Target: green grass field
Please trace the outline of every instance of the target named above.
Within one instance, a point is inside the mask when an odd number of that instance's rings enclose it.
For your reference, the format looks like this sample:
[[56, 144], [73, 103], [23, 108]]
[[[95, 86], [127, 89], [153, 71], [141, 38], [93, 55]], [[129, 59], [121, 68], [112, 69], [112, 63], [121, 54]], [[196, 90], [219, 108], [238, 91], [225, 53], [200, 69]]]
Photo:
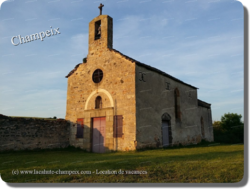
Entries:
[[[60, 183], [64, 182], [77, 183], [229, 183], [239, 182], [243, 178], [244, 158], [243, 154], [244, 148], [244, 144], [232, 145], [215, 145], [203, 145], [184, 147], [127, 152], [117, 152], [102, 154], [89, 153], [78, 149], [70, 148], [58, 150], [25, 151], [19, 152], [5, 152], [0, 154], [0, 171], [2, 179], [6, 182], [15, 183]], [[71, 171], [75, 170], [84, 171], [91, 171], [91, 174], [59, 175], [20, 174], [21, 170], [35, 170], [41, 171], [45, 169], [57, 171], [58, 169]], [[132, 170], [147, 171], [147, 174], [95, 174], [96, 168], [98, 171], [105, 170]], [[19, 174], [13, 175], [14, 171], [19, 171]]]

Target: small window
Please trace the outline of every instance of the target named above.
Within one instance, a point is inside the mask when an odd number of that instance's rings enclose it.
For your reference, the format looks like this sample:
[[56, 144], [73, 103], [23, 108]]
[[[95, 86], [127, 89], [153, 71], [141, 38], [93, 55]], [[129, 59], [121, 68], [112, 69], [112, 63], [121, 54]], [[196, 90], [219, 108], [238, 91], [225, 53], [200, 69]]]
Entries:
[[78, 118], [77, 121], [77, 129], [76, 138], [83, 138], [84, 128], [84, 119], [82, 118]]
[[95, 105], [95, 109], [101, 109], [102, 107], [102, 99], [99, 95], [97, 98], [96, 96]]
[[170, 90], [170, 83], [168, 82], [166, 82], [166, 89], [169, 90]]
[[100, 20], [96, 22], [95, 23], [95, 40], [96, 40], [101, 38], [101, 20]]
[[98, 83], [101, 82], [102, 78], [103, 78], [103, 74], [102, 70], [98, 69], [96, 70], [95, 70], [92, 76], [92, 79], [94, 83]]

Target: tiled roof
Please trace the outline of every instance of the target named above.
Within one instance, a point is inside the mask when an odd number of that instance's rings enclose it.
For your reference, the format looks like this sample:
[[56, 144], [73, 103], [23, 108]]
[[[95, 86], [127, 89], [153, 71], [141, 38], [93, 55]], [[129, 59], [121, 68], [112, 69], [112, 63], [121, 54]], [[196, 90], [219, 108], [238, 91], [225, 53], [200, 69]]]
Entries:
[[[110, 50], [119, 54], [122, 56], [126, 59], [141, 66], [158, 73], [162, 75], [166, 76], [176, 81], [191, 87], [195, 89], [199, 89], [198, 88], [184, 82], [164, 72], [158, 69], [145, 64], [138, 61], [130, 57], [125, 55], [118, 51], [114, 49], [110, 49]], [[73, 74], [77, 69], [81, 63], [79, 64], [77, 64], [74, 69], [70, 72], [69, 73], [66, 77], [67, 78]]]

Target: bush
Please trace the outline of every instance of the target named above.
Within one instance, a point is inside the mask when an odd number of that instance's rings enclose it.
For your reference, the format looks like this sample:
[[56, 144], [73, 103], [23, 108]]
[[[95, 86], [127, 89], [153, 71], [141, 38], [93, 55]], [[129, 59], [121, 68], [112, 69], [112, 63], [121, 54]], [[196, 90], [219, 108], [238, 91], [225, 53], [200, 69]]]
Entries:
[[244, 143], [244, 125], [242, 121], [241, 123], [241, 117], [243, 116], [236, 114], [232, 113], [228, 113], [221, 117], [221, 121], [215, 121], [213, 124], [214, 130], [213, 128], [214, 134], [214, 140], [215, 142], [224, 143]]

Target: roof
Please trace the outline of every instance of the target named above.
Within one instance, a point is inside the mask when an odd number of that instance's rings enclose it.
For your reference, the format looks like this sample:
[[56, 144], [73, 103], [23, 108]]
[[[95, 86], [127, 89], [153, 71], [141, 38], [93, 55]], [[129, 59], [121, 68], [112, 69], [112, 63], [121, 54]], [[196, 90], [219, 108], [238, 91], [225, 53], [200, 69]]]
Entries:
[[70, 76], [76, 71], [80, 64], [82, 64], [83, 63], [79, 63], [79, 64], [77, 64], [73, 70], [69, 72], [67, 76], [64, 77], [68, 78]]
[[[184, 82], [164, 72], [156, 68], [150, 66], [146, 64], [140, 62], [130, 57], [125, 55], [118, 51], [114, 49], [110, 49], [110, 50], [119, 54], [125, 58], [126, 59], [136, 64], [152, 71], [156, 72], [160, 74], [168, 77], [178, 82], [186, 85], [195, 89], [199, 89], [198, 88]], [[75, 72], [81, 63], [79, 65], [78, 63], [75, 67], [66, 77], [67, 78]]]
[[184, 82], [164, 72], [156, 68], [150, 66], [146, 64], [140, 62], [130, 57], [125, 55], [118, 51], [114, 49], [110, 49], [113, 51], [118, 53], [125, 58], [135, 63], [140, 66], [144, 67], [152, 71], [156, 72], [160, 74], [168, 77], [176, 81], [191, 87], [197, 89], [198, 89], [198, 88]]
[[204, 107], [210, 109], [211, 105], [211, 104], [205, 102], [198, 99], [198, 106]]

